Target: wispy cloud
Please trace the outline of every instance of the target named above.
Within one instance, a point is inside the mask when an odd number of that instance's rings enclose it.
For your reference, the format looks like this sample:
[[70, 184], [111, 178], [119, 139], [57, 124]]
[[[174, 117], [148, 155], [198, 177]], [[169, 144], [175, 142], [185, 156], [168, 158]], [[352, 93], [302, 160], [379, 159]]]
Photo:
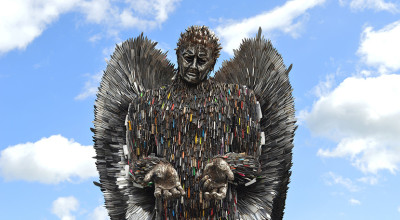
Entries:
[[96, 34], [92, 36], [89, 38], [89, 41], [93, 43], [94, 43], [100, 40], [102, 37], [100, 34]]
[[360, 188], [350, 179], [349, 178], [345, 178], [339, 175], [332, 172], [327, 172], [323, 177], [327, 185], [339, 185], [344, 187], [351, 192], [355, 192], [360, 190]]
[[[159, 27], [168, 19], [169, 14], [173, 12], [180, 0], [152, 0], [148, 1], [142, 0], [127, 0], [122, 2], [109, 0], [77, 0], [63, 1], [41, 0], [4, 0], [0, 2], [0, 42], [0, 54], [5, 53], [14, 49], [24, 49], [52, 23], [56, 21], [61, 15], [70, 12], [77, 12], [83, 14], [86, 22], [102, 25], [106, 27], [109, 35], [117, 35], [120, 30], [128, 28], [136, 28], [142, 30], [147, 30]], [[95, 38], [91, 38], [92, 41], [98, 39], [99, 34]]]
[[1, 151], [0, 160], [0, 174], [7, 180], [15, 180], [36, 181], [49, 184], [56, 184], [63, 181], [73, 181], [74, 177], [80, 180], [98, 176], [95, 165], [95, 160], [91, 157], [95, 156], [95, 152], [92, 146], [84, 146], [70, 139], [70, 140], [60, 135], [54, 135], [47, 138], [43, 138], [36, 142], [23, 143], [8, 147]]
[[357, 180], [357, 181], [368, 184], [373, 185], [374, 185], [378, 184], [379, 180], [378, 177], [374, 176], [364, 176], [366, 177], [362, 177], [358, 179]]
[[134, 1], [128, 1], [128, 8], [123, 10], [119, 17], [121, 24], [125, 27], [133, 27], [138, 26], [143, 29], [152, 28], [156, 27], [167, 20], [168, 16], [175, 8], [177, 4], [180, 0], [136, 0]]
[[359, 200], [352, 198], [349, 200], [349, 203], [352, 205], [361, 205], [361, 202]]
[[321, 81], [320, 81], [318, 85], [314, 87], [313, 92], [315, 96], [320, 97], [325, 96], [330, 93], [333, 88], [333, 87], [335, 83], [335, 75], [333, 74], [329, 74], [325, 76], [325, 80]]
[[97, 92], [103, 73], [104, 72], [99, 72], [99, 73], [92, 75], [88, 75], [89, 79], [86, 81], [82, 92], [75, 97], [75, 100], [83, 100], [89, 97], [95, 96]]
[[348, 5], [352, 10], [357, 11], [361, 11], [367, 9], [371, 9], [377, 11], [388, 11], [394, 13], [399, 11], [398, 9], [398, 5], [392, 2], [383, 0], [339, 0], [340, 5], [342, 6], [346, 6]]
[[253, 37], [260, 26], [264, 32], [269, 32], [277, 30], [287, 33], [295, 37], [297, 37], [301, 29], [304, 22], [307, 21], [307, 16], [306, 11], [319, 5], [323, 4], [326, 0], [292, 0], [285, 3], [285, 4], [270, 11], [265, 12], [258, 15], [235, 22], [228, 22], [230, 23], [221, 25], [216, 28], [217, 34], [221, 39], [224, 51], [231, 54], [233, 53], [233, 49], [237, 49], [243, 38]]

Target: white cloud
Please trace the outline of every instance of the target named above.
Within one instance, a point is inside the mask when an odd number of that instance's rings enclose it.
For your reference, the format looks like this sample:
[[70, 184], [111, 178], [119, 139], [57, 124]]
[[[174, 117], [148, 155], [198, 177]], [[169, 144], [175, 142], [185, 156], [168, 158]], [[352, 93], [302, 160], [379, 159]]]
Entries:
[[56, 184], [63, 181], [71, 181], [75, 178], [81, 180], [92, 177], [98, 176], [95, 165], [95, 160], [91, 157], [95, 156], [95, 152], [92, 146], [84, 146], [72, 140], [70, 140], [60, 135], [54, 135], [32, 143], [30, 142], [8, 147], [1, 151], [0, 160], [0, 174], [7, 180], [15, 180], [36, 181], [49, 184]]
[[53, 201], [52, 208], [52, 213], [54, 214], [62, 220], [75, 220], [75, 216], [70, 213], [78, 210], [79, 204], [78, 200], [75, 197], [71, 196], [69, 197], [60, 197]]
[[398, 9], [396, 4], [391, 2], [388, 2], [384, 0], [339, 0], [340, 5], [343, 6], [349, 5], [351, 9], [357, 11], [361, 11], [365, 9], [372, 9], [376, 11], [383, 11], [398, 12]]
[[400, 205], [397, 210], [399, 213], [400, 211]]
[[400, 162], [400, 103], [397, 98], [400, 97], [400, 75], [395, 74], [364, 78], [360, 77], [350, 77], [346, 79], [337, 87], [331, 92], [320, 97], [318, 101], [314, 103], [311, 112], [303, 111], [300, 115], [312, 132], [319, 135], [329, 138], [339, 143], [334, 149], [319, 149], [318, 155], [324, 157], [341, 157], [348, 158], [355, 167], [359, 168], [362, 172], [376, 173], [380, 170], [388, 170], [393, 173], [397, 170]]
[[353, 198], [352, 197], [349, 201], [350, 204], [353, 205], [361, 205], [361, 202], [360, 201]]
[[94, 96], [97, 92], [98, 88], [100, 84], [101, 79], [103, 75], [103, 72], [99, 72], [99, 73], [93, 75], [89, 75], [89, 80], [85, 82], [84, 88], [82, 92], [75, 97], [76, 100], [83, 100], [89, 97]]
[[345, 178], [332, 172], [329, 172], [325, 174], [324, 177], [325, 182], [329, 185], [333, 185], [335, 184], [340, 185], [344, 187], [348, 190], [352, 192], [355, 192], [360, 190], [360, 188], [355, 184], [354, 184], [352, 180], [348, 178]]
[[388, 25], [381, 29], [376, 31], [371, 27], [369, 26], [364, 29], [361, 37], [361, 41], [360, 46], [357, 52], [361, 57], [362, 61], [367, 65], [379, 68], [381, 73], [386, 73], [392, 71], [396, 71], [400, 69], [400, 41], [397, 39], [400, 39], [400, 20], [395, 22]]
[[[77, 217], [73, 214], [75, 213], [79, 213], [81, 214], [86, 212], [86, 211], [79, 207], [79, 202], [74, 196], [71, 196], [67, 197], [60, 197], [53, 201], [52, 206], [52, 213], [56, 215], [60, 220], [75, 220], [76, 218]], [[102, 205], [97, 207], [91, 212], [87, 213], [87, 219], [94, 220], [108, 220], [110, 219], [108, 215], [106, 208]]]
[[139, 0], [125, 0], [122, 4], [120, 1], [106, 0], [71, 0], [67, 1], [59, 0], [2, 0], [0, 4], [0, 54], [5, 53], [14, 49], [24, 49], [52, 23], [57, 20], [60, 15], [70, 12], [77, 12], [82, 13], [85, 17], [87, 22], [106, 26], [110, 35], [117, 35], [120, 29], [129, 28], [138, 28], [142, 30], [152, 29], [158, 27], [167, 20], [168, 16], [175, 8], [180, 0], [153, 0], [149, 1]]
[[72, 0], [68, 1], [56, 0], [3, 0], [0, 4], [0, 54], [4, 53], [16, 48], [23, 49], [44, 31], [48, 25], [58, 19], [59, 15], [68, 11], [74, 8], [80, 0]]
[[91, 214], [90, 213], [89, 219], [94, 220], [109, 220], [110, 218], [109, 219], [108, 213], [105, 207], [103, 206], [99, 206], [95, 208]]
[[[292, 35], [294, 37], [298, 36], [298, 33], [307, 17], [306, 11], [316, 6], [323, 4], [326, 0], [292, 0], [287, 2], [282, 6], [278, 7], [270, 11], [236, 22], [231, 23], [226, 25], [222, 25], [216, 28], [217, 34], [221, 39], [224, 51], [233, 54], [233, 49], [237, 49], [243, 38], [253, 37], [253, 36], [261, 25], [264, 33], [279, 30]], [[295, 19], [300, 17], [300, 20]]]

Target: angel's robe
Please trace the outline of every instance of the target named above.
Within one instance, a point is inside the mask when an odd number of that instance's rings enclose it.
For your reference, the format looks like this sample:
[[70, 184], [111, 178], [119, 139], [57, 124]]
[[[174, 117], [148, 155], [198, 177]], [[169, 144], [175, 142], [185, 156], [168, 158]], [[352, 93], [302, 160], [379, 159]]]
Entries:
[[[158, 158], [164, 158], [177, 170], [181, 184], [187, 194], [177, 200], [163, 201], [161, 213], [163, 219], [183, 219], [204, 217], [214, 219], [237, 219], [238, 200], [246, 195], [246, 188], [256, 182], [260, 169], [258, 162], [258, 158], [261, 152], [262, 133], [259, 124], [261, 111], [254, 92], [244, 86], [233, 84], [221, 84], [210, 79], [192, 87], [178, 79], [168, 86], [144, 92], [137, 96], [130, 105], [127, 120], [127, 146], [129, 151], [130, 171], [133, 181], [141, 184], [146, 173], [143, 169], [149, 170], [148, 163], [141, 171], [140, 165], [153, 154]], [[207, 163], [214, 157], [227, 155], [231, 155], [225, 157], [235, 175], [235, 180], [228, 184], [226, 199], [208, 201], [204, 200], [199, 183], [199, 177]], [[228, 154], [233, 152], [238, 154]]]

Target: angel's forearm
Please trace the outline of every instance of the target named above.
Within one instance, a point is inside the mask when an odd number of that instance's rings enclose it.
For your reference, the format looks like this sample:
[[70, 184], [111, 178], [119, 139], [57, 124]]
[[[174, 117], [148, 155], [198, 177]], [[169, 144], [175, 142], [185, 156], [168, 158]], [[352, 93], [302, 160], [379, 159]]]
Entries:
[[145, 157], [138, 160], [132, 161], [132, 162], [129, 167], [129, 175], [130, 175], [133, 182], [138, 186], [144, 187], [149, 186], [150, 186], [154, 183], [144, 181], [145, 176], [157, 165], [161, 163], [168, 163], [164, 158], [160, 158], [153, 156], [148, 156], [150, 157]]
[[235, 178], [233, 182], [233, 184], [238, 185], [242, 185], [247, 186], [251, 185], [256, 182], [257, 178], [261, 178], [260, 165], [258, 159], [253, 156], [247, 156], [243, 154], [235, 153], [228, 153], [223, 157], [227, 159], [226, 160], [235, 176]]

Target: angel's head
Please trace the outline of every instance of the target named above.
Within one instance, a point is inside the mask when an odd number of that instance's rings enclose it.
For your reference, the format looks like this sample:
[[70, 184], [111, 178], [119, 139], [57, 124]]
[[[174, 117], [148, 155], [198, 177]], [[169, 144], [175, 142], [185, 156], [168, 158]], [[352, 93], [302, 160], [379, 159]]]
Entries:
[[178, 62], [178, 73], [182, 79], [191, 84], [197, 84], [205, 80], [214, 68], [216, 61], [219, 56], [219, 53], [221, 49], [219, 41], [212, 31], [205, 26], [192, 26], [185, 30], [187, 32], [182, 33], [177, 45], [178, 46], [176, 50]]

